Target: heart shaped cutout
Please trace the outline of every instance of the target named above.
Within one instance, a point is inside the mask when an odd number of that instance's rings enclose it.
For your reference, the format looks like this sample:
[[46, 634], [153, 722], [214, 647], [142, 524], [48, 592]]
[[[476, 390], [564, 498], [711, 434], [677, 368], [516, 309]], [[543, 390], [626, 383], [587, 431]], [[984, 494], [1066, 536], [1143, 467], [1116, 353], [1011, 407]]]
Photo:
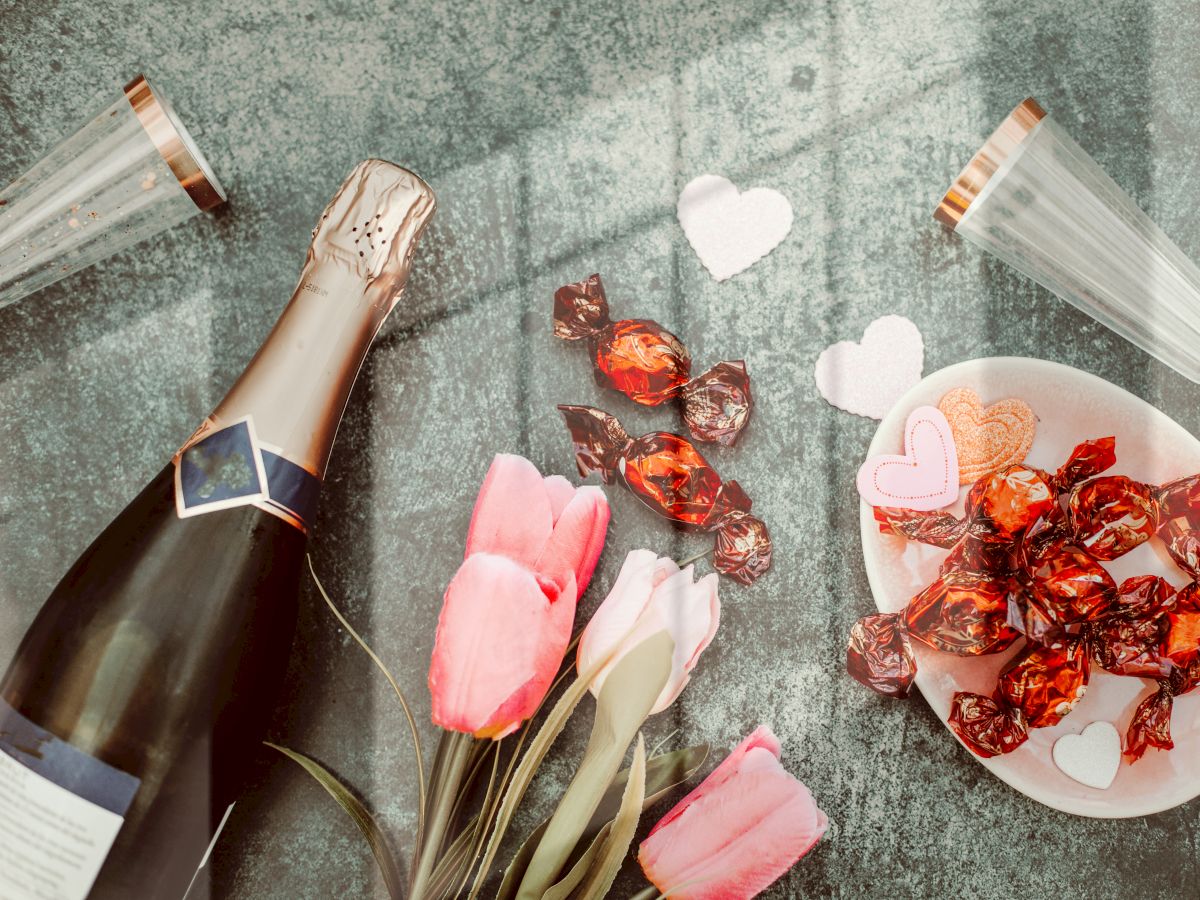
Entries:
[[952, 433], [944, 415], [935, 407], [924, 406], [914, 409], [907, 419], [904, 432], [904, 455], [882, 455], [870, 458], [859, 468], [856, 484], [860, 495], [870, 506], [889, 506], [922, 511], [938, 509], [954, 502], [958, 497], [957, 456]]
[[1106, 721], [1091, 722], [1080, 734], [1068, 734], [1059, 738], [1053, 746], [1052, 754], [1055, 765], [1067, 776], [1084, 785], [1101, 790], [1107, 790], [1115, 779], [1121, 760], [1121, 738], [1114, 725]]
[[888, 315], [872, 321], [864, 331], [861, 342], [841, 341], [826, 348], [817, 359], [814, 375], [818, 391], [827, 402], [846, 411], [869, 418], [882, 419], [902, 395], [920, 380], [923, 367], [923, 338], [917, 326], [907, 318], [897, 315]]
[[786, 197], [778, 191], [766, 188], [754, 188], [741, 193], [728, 178], [705, 173], [693, 179], [683, 189], [677, 202], [677, 217], [690, 244], [704, 266], [717, 281], [723, 281], [743, 271], [773, 250], [789, 234], [793, 219], [792, 207]]
[[1037, 418], [1029, 404], [1016, 398], [1002, 400], [985, 407], [977, 393], [969, 388], [956, 388], [942, 397], [938, 405], [950, 425], [958, 454], [959, 484], [969, 484], [1007, 467], [1024, 461], [1032, 446], [1037, 427]]

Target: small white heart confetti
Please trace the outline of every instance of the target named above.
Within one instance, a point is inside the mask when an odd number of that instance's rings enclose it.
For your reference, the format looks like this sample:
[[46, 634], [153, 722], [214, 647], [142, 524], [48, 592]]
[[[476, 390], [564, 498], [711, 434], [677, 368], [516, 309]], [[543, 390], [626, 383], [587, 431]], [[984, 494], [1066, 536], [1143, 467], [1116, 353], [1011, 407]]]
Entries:
[[685, 186], [678, 199], [677, 215], [686, 237], [702, 263], [717, 281], [723, 281], [745, 270], [774, 249], [789, 234], [793, 219], [792, 207], [784, 195], [774, 189], [754, 188], [741, 193], [727, 178], [705, 173], [693, 179]]
[[1068, 734], [1059, 738], [1053, 746], [1052, 756], [1057, 767], [1070, 778], [1084, 785], [1102, 790], [1109, 789], [1115, 778], [1121, 761], [1121, 738], [1115, 727], [1108, 721], [1097, 721], [1090, 724], [1079, 734]]
[[887, 315], [873, 321], [866, 328], [861, 342], [841, 341], [826, 348], [817, 359], [814, 375], [819, 393], [829, 403], [848, 412], [874, 419], [882, 419], [908, 389], [920, 380], [923, 367], [923, 339], [916, 325], [902, 315]]

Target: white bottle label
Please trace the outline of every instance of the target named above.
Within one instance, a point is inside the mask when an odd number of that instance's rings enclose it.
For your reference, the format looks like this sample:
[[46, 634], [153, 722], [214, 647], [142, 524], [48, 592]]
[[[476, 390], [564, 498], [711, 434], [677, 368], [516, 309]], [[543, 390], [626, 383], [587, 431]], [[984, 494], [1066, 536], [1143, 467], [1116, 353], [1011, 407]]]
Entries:
[[95, 759], [37, 727], [0, 700], [0, 900], [85, 900], [123, 824], [124, 816], [140, 781]]

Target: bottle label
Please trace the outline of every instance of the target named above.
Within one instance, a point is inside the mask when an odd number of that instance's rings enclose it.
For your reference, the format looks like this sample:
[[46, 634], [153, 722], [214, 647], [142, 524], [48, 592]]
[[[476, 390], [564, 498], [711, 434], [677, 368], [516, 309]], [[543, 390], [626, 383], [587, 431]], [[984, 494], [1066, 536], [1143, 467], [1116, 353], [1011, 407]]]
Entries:
[[305, 531], [314, 513], [321, 483], [313, 474], [282, 456], [278, 448], [267, 447], [258, 440], [252, 418], [248, 416], [204, 437], [184, 449], [176, 459], [176, 506], [179, 517], [184, 518], [243, 505], [253, 505], [282, 518]]
[[124, 817], [140, 785], [140, 780], [92, 757], [37, 726], [0, 699], [0, 896], [6, 900], [82, 900], [86, 897], [124, 821]]

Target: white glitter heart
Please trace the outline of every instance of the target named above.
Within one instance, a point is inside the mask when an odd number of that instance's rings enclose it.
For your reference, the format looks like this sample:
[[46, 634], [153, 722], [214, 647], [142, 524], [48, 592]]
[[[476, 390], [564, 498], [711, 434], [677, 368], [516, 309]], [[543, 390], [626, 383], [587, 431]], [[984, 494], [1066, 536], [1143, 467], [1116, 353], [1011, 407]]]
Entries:
[[1052, 753], [1055, 764], [1067, 776], [1084, 785], [1102, 790], [1108, 789], [1112, 784], [1119, 769], [1121, 758], [1121, 741], [1119, 733], [1112, 723], [1105, 721], [1091, 722], [1080, 734], [1068, 734], [1059, 738], [1054, 745]]
[[882, 419], [905, 392], [920, 380], [923, 367], [923, 339], [916, 325], [902, 315], [888, 315], [875, 320], [866, 327], [861, 343], [842, 341], [827, 347], [817, 359], [814, 375], [819, 393], [829, 403], [848, 412], [874, 419]]
[[717, 281], [723, 281], [746, 269], [773, 250], [789, 234], [793, 219], [792, 207], [784, 195], [773, 189], [755, 188], [742, 192], [726, 178], [706, 173], [695, 178], [685, 186], [678, 199], [677, 215], [686, 237], [702, 263]]

